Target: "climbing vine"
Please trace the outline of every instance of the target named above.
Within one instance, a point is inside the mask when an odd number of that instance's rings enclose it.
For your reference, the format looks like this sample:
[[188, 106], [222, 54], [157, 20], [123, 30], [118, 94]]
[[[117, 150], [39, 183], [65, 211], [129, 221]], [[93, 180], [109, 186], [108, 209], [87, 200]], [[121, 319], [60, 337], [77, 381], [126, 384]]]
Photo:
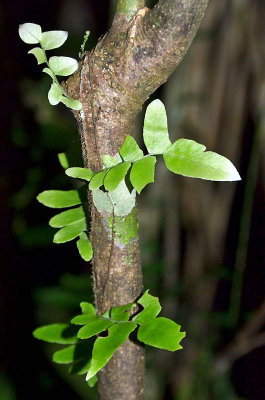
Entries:
[[[69, 167], [64, 153], [59, 155], [59, 159], [69, 177], [81, 180], [91, 192], [94, 204], [98, 211], [105, 214], [110, 219], [106, 227], [110, 236], [117, 235], [121, 243], [128, 244], [130, 240], [137, 237], [137, 227], [131, 223], [131, 213], [135, 206], [136, 194], [140, 194], [147, 184], [154, 182], [157, 156], [162, 156], [166, 167], [174, 173], [188, 177], [219, 181], [238, 181], [240, 177], [236, 169], [228, 159], [216, 153], [206, 150], [205, 146], [192, 140], [181, 138], [172, 143], [169, 137], [166, 111], [162, 102], [157, 99], [149, 104], [146, 111], [143, 129], [143, 139], [147, 152], [142, 151], [132, 136], [127, 135], [118, 153], [112, 158], [108, 153], [102, 157], [103, 170], [97, 172], [81, 167]], [[110, 359], [119, 346], [121, 346], [131, 333], [135, 330], [139, 341], [158, 348], [173, 351], [181, 349], [180, 342], [186, 335], [174, 321], [157, 316], [161, 310], [158, 298], [151, 296], [147, 290], [138, 300], [128, 304], [122, 304], [98, 315], [93, 305], [84, 301], [80, 305], [82, 313], [72, 319], [70, 324], [53, 324], [39, 327], [32, 333], [36, 338], [48, 342], [63, 344], [67, 346], [53, 354], [53, 361], [60, 364], [70, 364], [69, 372], [85, 375], [90, 387], [96, 383], [98, 373]], [[87, 234], [87, 227], [84, 206], [77, 190], [47, 190], [37, 195], [37, 200], [45, 206], [58, 209], [67, 209], [52, 217], [49, 222], [50, 226], [58, 229], [54, 236], [54, 243], [63, 243], [76, 239], [77, 248], [84, 261], [90, 261], [93, 256], [93, 249]], [[46, 63], [47, 67], [43, 70], [53, 79], [48, 95], [48, 100], [52, 106], [61, 102], [72, 109], [81, 110], [81, 103], [68, 97], [57, 80], [57, 76], [69, 76], [78, 69], [78, 62], [70, 57], [52, 57], [48, 60], [45, 51], [57, 48], [63, 44], [67, 38], [67, 32], [61, 31], [42, 32], [40, 25], [27, 23], [20, 26], [19, 33], [22, 40], [29, 44], [40, 44], [28, 52], [36, 57], [38, 64]], [[87, 30], [81, 49], [83, 53], [89, 32]], [[99, 336], [104, 331], [107, 335]], [[131, 228], [124, 228], [124, 224]]]

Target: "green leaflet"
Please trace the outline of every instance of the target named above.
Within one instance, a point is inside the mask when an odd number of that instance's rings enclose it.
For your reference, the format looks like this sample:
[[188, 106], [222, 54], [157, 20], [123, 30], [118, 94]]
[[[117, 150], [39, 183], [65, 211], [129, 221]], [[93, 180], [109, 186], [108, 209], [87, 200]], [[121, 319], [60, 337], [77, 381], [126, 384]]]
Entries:
[[94, 174], [93, 173], [90, 169], [78, 167], [71, 167], [73, 168], [69, 168], [65, 171], [66, 175], [75, 178], [83, 179], [89, 181], [90, 181]]
[[86, 380], [92, 378], [98, 371], [104, 367], [104, 366], [109, 360], [120, 345], [123, 344], [129, 335], [137, 326], [134, 322], [125, 322], [120, 324], [116, 324], [112, 326], [108, 329], [108, 337], [98, 337], [95, 342], [92, 353], [92, 358], [91, 365], [86, 376]]
[[89, 189], [92, 190], [98, 189], [103, 183], [105, 176], [109, 170], [110, 169], [105, 169], [95, 174], [92, 178], [89, 185]]
[[55, 75], [64, 76], [68, 76], [74, 73], [78, 68], [78, 63], [75, 59], [68, 57], [59, 56], [54, 56], [49, 59], [49, 65], [51, 69], [54, 73]]
[[49, 224], [50, 226], [55, 228], [59, 228], [84, 220], [85, 216], [82, 206], [76, 208], [68, 210], [56, 215], [50, 219]]
[[67, 107], [72, 109], [75, 110], [81, 110], [82, 108], [82, 103], [78, 100], [71, 99], [67, 97], [63, 96], [61, 100], [61, 102], [67, 106]]
[[48, 93], [48, 99], [50, 104], [53, 105], [57, 105], [62, 99], [62, 90], [60, 86], [56, 83], [52, 83], [52, 84]]
[[154, 182], [154, 172], [156, 160], [156, 157], [152, 156], [147, 156], [149, 157], [144, 158], [133, 163], [133, 164], [130, 175], [130, 181], [140, 195], [141, 190], [149, 183]]
[[114, 158], [109, 155], [105, 155], [102, 157], [102, 161], [105, 167], [107, 168], [117, 165], [120, 161]]
[[37, 200], [42, 204], [48, 207], [55, 208], [64, 208], [73, 206], [77, 205], [81, 203], [78, 192], [75, 190], [61, 191], [63, 190], [48, 190], [41, 193], [37, 196]]
[[133, 307], [137, 307], [135, 303], [128, 303], [128, 304], [115, 307], [111, 309], [111, 319], [118, 321], [127, 321], [129, 320], [130, 312]]
[[46, 58], [45, 53], [40, 47], [36, 47], [32, 49], [28, 52], [28, 54], [32, 54], [36, 57], [38, 64], [39, 65], [45, 62], [46, 62]]
[[91, 322], [90, 320], [88, 324], [87, 324], [82, 327], [78, 332], [77, 337], [80, 339], [86, 339], [98, 334], [104, 331], [112, 325], [115, 323], [111, 321], [106, 319], [101, 319], [99, 316], [97, 319]]
[[96, 315], [96, 311], [93, 305], [93, 304], [86, 302], [81, 302], [80, 305], [81, 309], [83, 314], [91, 314]]
[[142, 311], [133, 318], [133, 321], [138, 323], [141, 324], [145, 323], [150, 320], [156, 318], [156, 317], [159, 313], [161, 310], [161, 306], [157, 297], [155, 297], [149, 294], [149, 290], [147, 290], [141, 297], [137, 302], [137, 303], [142, 305], [145, 309]]
[[45, 50], [51, 50], [59, 47], [62, 46], [67, 39], [68, 35], [68, 32], [64, 31], [48, 31], [42, 33], [41, 42], [42, 48]]
[[236, 181], [241, 179], [236, 169], [230, 161], [224, 157], [216, 153], [208, 151], [205, 152], [206, 147], [192, 140], [184, 139], [179, 139], [167, 149], [167, 151], [164, 155], [164, 160], [167, 167], [172, 172], [186, 176], [196, 178], [219, 181]]
[[96, 189], [92, 191], [93, 202], [95, 206], [99, 212], [103, 212], [109, 214], [111, 214], [113, 211], [113, 205], [110, 198], [108, 193], [100, 189]]
[[80, 237], [78, 241], [77, 242], [77, 247], [80, 255], [85, 261], [89, 261], [91, 260], [93, 255], [93, 251], [91, 243], [86, 234], [84, 232], [80, 234]]
[[109, 193], [109, 198], [110, 198], [114, 208], [114, 214], [117, 216], [125, 216], [129, 214], [130, 214], [135, 205], [135, 200], [136, 194], [134, 189], [130, 194], [130, 192], [124, 180], [120, 182], [120, 183], [116, 189]]
[[137, 160], [143, 157], [143, 153], [136, 142], [132, 136], [128, 135], [127, 135], [121, 147], [119, 152], [124, 161], [130, 161], [132, 162]]
[[115, 189], [117, 188], [117, 187], [124, 178], [127, 172], [131, 165], [131, 163], [129, 162], [123, 162], [111, 168], [107, 174], [106, 175], [104, 181], [104, 186], [106, 190], [111, 192]]
[[100, 317], [95, 314], [91, 313], [85, 313], [87, 314], [78, 315], [74, 317], [71, 321], [72, 324], [77, 325], [85, 325], [89, 323], [90, 323], [101, 320], [100, 319]]
[[173, 321], [166, 318], [160, 317], [145, 323], [139, 327], [137, 335], [138, 340], [142, 341], [144, 343], [158, 348], [167, 350], [171, 351], [175, 351], [181, 349], [182, 347], [179, 343], [185, 336], [185, 332], [180, 332], [180, 326]]
[[163, 104], [160, 100], [157, 99], [150, 103], [146, 110], [144, 122], [143, 134], [144, 142], [149, 153], [156, 154], [163, 154], [166, 150], [171, 144], [169, 139], [167, 123], [167, 118], [165, 108]]
[[72, 344], [77, 342], [77, 337], [76, 335], [77, 331], [76, 327], [67, 324], [61, 323], [59, 324], [53, 324], [42, 326], [38, 328], [33, 331], [33, 336], [38, 339], [46, 342], [64, 344]]
[[67, 157], [65, 153], [59, 153], [57, 154], [59, 162], [62, 167], [63, 168], [65, 169], [69, 168], [69, 165]]
[[25, 43], [30, 44], [36, 44], [40, 42], [42, 35], [42, 33], [41, 26], [33, 23], [26, 23], [19, 25], [19, 35], [20, 37]]
[[54, 236], [53, 242], [58, 244], [60, 243], [64, 243], [72, 240], [78, 236], [85, 230], [88, 228], [86, 228], [86, 224], [85, 217], [84, 219], [71, 224], [64, 227], [59, 230]]

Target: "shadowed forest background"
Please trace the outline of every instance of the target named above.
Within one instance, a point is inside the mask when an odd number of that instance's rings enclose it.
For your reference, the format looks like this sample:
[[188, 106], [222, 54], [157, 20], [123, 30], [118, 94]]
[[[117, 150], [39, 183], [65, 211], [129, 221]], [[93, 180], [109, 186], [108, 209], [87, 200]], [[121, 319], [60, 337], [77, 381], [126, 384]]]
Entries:
[[[219, 183], [174, 176], [158, 161], [154, 183], [145, 189], [138, 202], [144, 283], [162, 302], [164, 315], [175, 320], [187, 333], [182, 350], [175, 353], [147, 348], [146, 400], [265, 400], [265, 245], [265, 206], [264, 132], [265, 126], [265, 27], [264, 23], [265, 3], [261, 0], [211, 0], [200, 30], [186, 57], [168, 81], [150, 99], [160, 98], [166, 104], [171, 142], [181, 137], [192, 139], [229, 158], [236, 166], [242, 178], [240, 183]], [[56, 54], [77, 57], [86, 30], [92, 31], [86, 46], [88, 51], [109, 27], [113, 13], [113, 2], [102, 0], [61, 0], [33, 2], [14, 0], [0, 4], [1, 82], [1, 158], [0, 201], [1, 207], [0, 278], [0, 400], [23, 400], [31, 394], [41, 399], [95, 400], [97, 390], [88, 388], [82, 377], [68, 375], [66, 367], [54, 365], [49, 357], [54, 349], [32, 338], [32, 330], [38, 325], [65, 321], [78, 311], [80, 301], [92, 301], [90, 265], [81, 260], [73, 243], [58, 246], [52, 243], [53, 230], [47, 224], [54, 212], [40, 205], [34, 197], [45, 189], [71, 189], [71, 182], [58, 162], [57, 153], [66, 152], [72, 166], [82, 166], [80, 143], [74, 118], [63, 105], [53, 107], [48, 104], [47, 95], [50, 82], [32, 56], [26, 54], [29, 49], [18, 37], [18, 24], [28, 22], [40, 24], [45, 31], [59, 29], [69, 31], [69, 40]], [[143, 112], [138, 119], [134, 137], [141, 146]]]

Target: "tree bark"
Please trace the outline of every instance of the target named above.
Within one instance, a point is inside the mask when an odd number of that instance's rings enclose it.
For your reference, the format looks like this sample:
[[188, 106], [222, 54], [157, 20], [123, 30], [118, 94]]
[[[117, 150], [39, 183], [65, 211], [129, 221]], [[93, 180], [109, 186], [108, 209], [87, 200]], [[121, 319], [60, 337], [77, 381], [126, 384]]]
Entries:
[[[100, 39], [95, 48], [84, 55], [76, 74], [69, 78], [65, 84], [66, 89], [72, 97], [81, 101], [83, 106], [82, 111], [73, 113], [77, 119], [81, 140], [84, 165], [97, 172], [103, 168], [101, 159], [104, 154], [115, 156], [123, 142], [126, 134], [132, 134], [136, 116], [147, 97], [168, 78], [185, 54], [198, 28], [207, 4], [208, 0], [160, 0], [152, 10], [141, 8], [144, 4], [143, 0], [131, 0], [131, 8], [128, 1], [118, 0], [115, 17], [110, 31]], [[93, 276], [96, 311], [101, 313], [112, 307], [134, 301], [141, 293], [143, 289], [139, 245], [137, 230], [138, 224], [136, 207], [127, 217], [119, 217], [98, 212], [89, 194], [89, 200], [91, 207], [91, 225], [90, 236], [94, 252], [93, 261]], [[142, 346], [131, 340], [127, 340], [115, 353], [109, 362], [99, 374], [99, 392], [101, 400], [143, 400], [144, 351]]]

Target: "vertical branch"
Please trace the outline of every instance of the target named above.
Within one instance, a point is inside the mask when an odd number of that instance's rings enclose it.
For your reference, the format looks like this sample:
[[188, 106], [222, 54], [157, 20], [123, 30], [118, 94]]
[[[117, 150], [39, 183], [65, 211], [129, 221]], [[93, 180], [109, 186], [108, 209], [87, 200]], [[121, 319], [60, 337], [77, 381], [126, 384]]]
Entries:
[[128, 22], [132, 17], [140, 8], [143, 8], [145, 4], [145, 0], [117, 0], [116, 3], [116, 8], [115, 13], [116, 15], [120, 14], [124, 14]]

